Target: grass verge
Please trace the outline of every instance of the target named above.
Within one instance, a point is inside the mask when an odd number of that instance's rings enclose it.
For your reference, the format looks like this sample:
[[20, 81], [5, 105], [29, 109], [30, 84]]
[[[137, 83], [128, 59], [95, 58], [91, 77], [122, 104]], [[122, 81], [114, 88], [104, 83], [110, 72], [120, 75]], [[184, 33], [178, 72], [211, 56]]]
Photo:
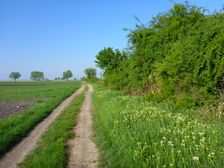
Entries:
[[44, 102], [38, 103], [29, 109], [25, 111], [9, 117], [5, 119], [0, 120], [0, 155], [4, 154], [7, 151], [24, 137], [42, 120], [48, 116], [63, 100], [69, 96], [76, 90], [80, 87], [80, 83], [77, 82], [70, 86], [65, 89], [61, 88], [61, 92], [55, 92], [55, 95], [50, 99]]
[[222, 133], [223, 131], [220, 126], [221, 122], [205, 123], [194, 117], [197, 115], [190, 113], [174, 111], [170, 109], [157, 106], [154, 105], [143, 97], [133, 96], [132, 97], [123, 95], [120, 91], [112, 91], [100, 85], [95, 85], [95, 90], [93, 98], [93, 102], [95, 107], [94, 120], [94, 126], [97, 139], [97, 144], [101, 151], [101, 160], [100, 167], [121, 168], [130, 167], [128, 168], [169, 167], [211, 167], [209, 168], [221, 167], [224, 163], [224, 141]]
[[76, 116], [80, 110], [82, 103], [84, 99], [84, 93], [82, 93], [82, 94], [75, 98], [75, 99], [68, 108], [64, 110], [56, 120], [56, 121], [52, 123], [48, 129], [42, 136], [38, 144], [36, 149], [19, 165], [19, 167], [24, 168], [61, 168], [66, 167], [68, 158], [68, 151], [66, 143], [73, 135], [72, 131], [71, 131], [75, 125]]

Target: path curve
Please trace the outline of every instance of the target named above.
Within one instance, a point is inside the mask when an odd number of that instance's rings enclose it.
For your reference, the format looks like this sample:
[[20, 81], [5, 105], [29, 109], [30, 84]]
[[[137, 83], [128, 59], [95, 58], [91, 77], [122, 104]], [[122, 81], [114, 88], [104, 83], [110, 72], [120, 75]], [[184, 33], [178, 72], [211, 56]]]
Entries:
[[69, 105], [73, 100], [76, 96], [82, 93], [85, 87], [83, 85], [82, 87], [65, 100], [55, 109], [53, 111], [50, 115], [41, 122], [31, 131], [27, 137], [26, 137], [19, 143], [7, 153], [0, 159], [0, 168], [17, 168], [17, 164], [23, 161], [23, 160], [29, 153], [31, 151], [34, 149], [41, 135], [48, 127], [60, 114], [65, 108], [69, 106]]
[[78, 120], [76, 127], [74, 129], [75, 135], [74, 139], [70, 140], [68, 143], [70, 149], [69, 164], [68, 163], [69, 168], [97, 168], [98, 166], [98, 156], [99, 156], [97, 148], [92, 139], [93, 138], [92, 127], [92, 113], [91, 115], [92, 109], [92, 100], [93, 88], [92, 86], [88, 84], [88, 91], [85, 99], [83, 104], [81, 108], [81, 112], [79, 113]]

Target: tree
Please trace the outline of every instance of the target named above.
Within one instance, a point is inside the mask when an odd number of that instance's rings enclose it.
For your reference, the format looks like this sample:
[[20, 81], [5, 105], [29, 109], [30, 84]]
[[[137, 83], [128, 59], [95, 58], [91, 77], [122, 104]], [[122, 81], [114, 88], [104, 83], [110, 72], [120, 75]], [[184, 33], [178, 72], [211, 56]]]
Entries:
[[94, 68], [89, 68], [85, 69], [86, 78], [89, 79], [97, 78], [96, 77], [96, 69]]
[[21, 74], [18, 72], [12, 72], [9, 76], [9, 78], [13, 79], [15, 81], [21, 77]]
[[72, 77], [73, 77], [73, 75], [71, 71], [70, 70], [66, 70], [68, 71], [63, 72], [63, 79], [69, 80], [68, 79]]
[[59, 77], [55, 77], [54, 80], [61, 80], [61, 78]]
[[32, 70], [30, 79], [35, 81], [39, 81], [44, 79], [44, 73], [39, 71], [33, 71]]
[[95, 62], [98, 64], [96, 65], [102, 69], [107, 70], [113, 70], [119, 67], [123, 61], [125, 59], [126, 59], [125, 55], [121, 53], [118, 49], [113, 50], [113, 48], [107, 47], [109, 48], [104, 48], [104, 49], [100, 51], [96, 57], [97, 60]]

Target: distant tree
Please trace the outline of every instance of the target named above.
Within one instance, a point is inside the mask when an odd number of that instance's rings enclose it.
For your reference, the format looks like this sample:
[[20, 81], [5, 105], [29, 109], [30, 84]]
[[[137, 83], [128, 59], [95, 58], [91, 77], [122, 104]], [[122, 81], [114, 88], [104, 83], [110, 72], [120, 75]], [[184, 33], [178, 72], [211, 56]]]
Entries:
[[21, 77], [21, 74], [18, 72], [12, 72], [9, 76], [9, 78], [13, 79], [15, 81]]
[[39, 81], [44, 79], [44, 73], [39, 71], [33, 71], [32, 70], [30, 79], [35, 81]]
[[63, 79], [69, 80], [68, 79], [72, 77], [73, 77], [73, 75], [71, 71], [70, 70], [66, 70], [68, 71], [63, 72]]
[[96, 69], [94, 68], [89, 68], [85, 69], [86, 78], [89, 79], [97, 78], [96, 77]]
[[61, 80], [61, 78], [59, 77], [55, 77], [54, 80]]

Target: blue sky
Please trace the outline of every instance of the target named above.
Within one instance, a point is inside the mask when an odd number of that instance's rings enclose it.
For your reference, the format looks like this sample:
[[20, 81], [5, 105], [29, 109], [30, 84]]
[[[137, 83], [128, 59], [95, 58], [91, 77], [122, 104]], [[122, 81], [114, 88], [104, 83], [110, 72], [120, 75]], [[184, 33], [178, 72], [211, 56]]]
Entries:
[[[0, 0], [0, 80], [7, 80], [10, 72], [15, 71], [19, 71], [22, 75], [22, 79], [29, 79], [31, 71], [36, 70], [44, 71], [45, 77], [50, 79], [54, 79], [54, 77], [61, 76], [62, 72], [69, 69], [73, 71], [74, 76], [78, 78], [82, 77], [85, 68], [95, 66], [94, 60], [97, 53], [105, 47], [110, 47], [122, 49], [127, 46], [127, 32], [122, 29], [126, 28], [133, 29], [136, 23], [134, 16], [136, 16], [146, 25], [151, 19], [151, 18], [161, 12], [164, 12], [172, 8], [173, 4], [170, 0]], [[190, 0], [189, 2], [205, 8], [211, 11], [218, 10], [222, 8], [224, 4], [223, 0]], [[184, 2], [184, 0], [177, 0], [174, 2]]]

